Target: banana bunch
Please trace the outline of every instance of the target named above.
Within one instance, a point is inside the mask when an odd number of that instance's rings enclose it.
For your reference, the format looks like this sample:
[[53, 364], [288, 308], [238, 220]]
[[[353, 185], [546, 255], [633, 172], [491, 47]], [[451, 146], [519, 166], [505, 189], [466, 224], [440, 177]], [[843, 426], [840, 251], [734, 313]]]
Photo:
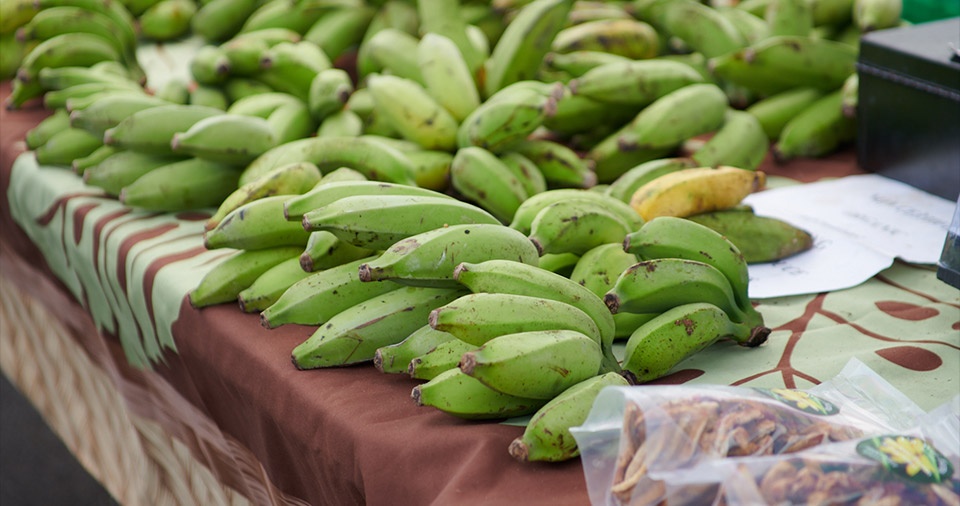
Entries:
[[662, 216], [647, 222], [642, 228], [628, 236], [623, 243], [623, 250], [640, 260], [621, 272], [602, 298], [613, 314], [625, 312], [641, 315], [647, 320], [634, 329], [627, 340], [622, 367], [625, 375], [633, 384], [644, 383], [664, 376], [686, 358], [721, 339], [728, 338], [743, 346], [754, 347], [764, 343], [771, 330], [764, 326], [763, 317], [752, 305], [749, 298], [749, 280], [746, 260], [737, 247], [724, 236], [708, 227], [682, 217]]

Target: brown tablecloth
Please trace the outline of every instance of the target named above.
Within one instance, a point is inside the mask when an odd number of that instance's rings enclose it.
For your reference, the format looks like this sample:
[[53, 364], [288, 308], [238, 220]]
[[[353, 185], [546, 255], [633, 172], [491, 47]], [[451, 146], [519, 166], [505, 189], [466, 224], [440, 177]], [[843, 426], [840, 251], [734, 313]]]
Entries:
[[[522, 432], [519, 427], [490, 422], [465, 421], [413, 403], [408, 394], [418, 381], [380, 373], [368, 365], [301, 372], [290, 365], [290, 350], [312, 333], [312, 328], [291, 325], [268, 331], [260, 326], [257, 315], [241, 313], [236, 306], [228, 304], [195, 311], [184, 299], [173, 332], [178, 347], [151, 371], [129, 367], [117, 338], [98, 330], [87, 312], [45, 264], [42, 254], [11, 217], [9, 202], [0, 199], [0, 264], [3, 276], [54, 309], [95, 363], [110, 373], [132, 412], [161, 424], [221, 480], [257, 504], [307, 503], [316, 505], [385, 504], [437, 505], [510, 504], [588, 505], [583, 471], [579, 459], [559, 464], [520, 464], [507, 455], [508, 443]], [[0, 188], [6, 197], [13, 162], [23, 150], [23, 134], [48, 113], [35, 107], [0, 114]], [[852, 148], [821, 160], [800, 160], [777, 166], [769, 158], [761, 170], [803, 181], [861, 173]], [[9, 92], [9, 83], [2, 83], [0, 100]]]

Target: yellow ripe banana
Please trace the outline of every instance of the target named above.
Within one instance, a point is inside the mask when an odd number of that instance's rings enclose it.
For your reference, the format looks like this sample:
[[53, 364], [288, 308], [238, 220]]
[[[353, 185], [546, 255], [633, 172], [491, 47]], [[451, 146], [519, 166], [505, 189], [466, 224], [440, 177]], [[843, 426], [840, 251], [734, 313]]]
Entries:
[[714, 210], [731, 208], [737, 205], [749, 194], [764, 189], [766, 182], [766, 174], [761, 171], [753, 171], [732, 167], [721, 166], [716, 168], [699, 167], [682, 170], [661, 176], [638, 188], [631, 197], [630, 206], [647, 222], [659, 216], [671, 216], [684, 217]]
[[276, 195], [299, 195], [307, 192], [321, 180], [321, 174], [316, 165], [308, 162], [296, 162], [276, 168], [241, 186], [223, 200], [214, 215], [209, 218], [205, 225], [207, 230], [212, 229], [232, 211], [245, 204], [261, 198]]
[[415, 81], [395, 76], [378, 74], [367, 77], [367, 86], [378, 110], [386, 119], [404, 138], [417, 143], [425, 149], [442, 150], [453, 150], [457, 144], [457, 134], [459, 123], [424, 87]]
[[606, 194], [627, 204], [636, 190], [648, 182], [662, 175], [684, 169], [698, 166], [692, 159], [685, 157], [673, 157], [671, 158], [662, 158], [643, 163], [629, 169], [619, 176], [607, 186]]

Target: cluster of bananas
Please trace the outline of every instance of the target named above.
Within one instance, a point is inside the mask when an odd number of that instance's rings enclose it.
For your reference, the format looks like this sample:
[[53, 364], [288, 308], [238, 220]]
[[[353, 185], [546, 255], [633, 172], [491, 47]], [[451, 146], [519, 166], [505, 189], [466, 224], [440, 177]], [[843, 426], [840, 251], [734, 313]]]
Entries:
[[[769, 332], [748, 299], [746, 264], [785, 257], [813, 246], [809, 234], [741, 207], [743, 197], [765, 186], [765, 173], [755, 170], [772, 147], [778, 159], [825, 154], [852, 138], [856, 48], [846, 37], [900, 22], [879, 15], [893, 10], [891, 0], [750, 0], [728, 8], [691, 0], [641, 0], [629, 3], [552, 0], [476, 2], [388, 0], [369, 4], [351, 0], [209, 0], [192, 13], [190, 28], [208, 42], [190, 60], [191, 83], [171, 81], [158, 90], [147, 90], [132, 48], [138, 39], [132, 10], [107, 0], [33, 0], [4, 4], [4, 26], [25, 27], [47, 10], [83, 4], [119, 26], [108, 35], [79, 30], [40, 41], [18, 61], [10, 108], [40, 97], [53, 114], [28, 133], [27, 142], [41, 164], [71, 166], [87, 182], [135, 208], [166, 212], [213, 208], [203, 239], [206, 248], [232, 250], [188, 295], [195, 308], [235, 301], [269, 328], [298, 323], [316, 330], [292, 351], [293, 365], [304, 370], [371, 362], [384, 372], [405, 373], [424, 382], [412, 392], [416, 402], [471, 420], [533, 415], [510, 451], [519, 460], [566, 460], [578, 454], [568, 428], [582, 422], [599, 388], [612, 384], [643, 383], [662, 376], [691, 354], [723, 338], [755, 347]], [[613, 356], [613, 342], [627, 341], [623, 363]]]

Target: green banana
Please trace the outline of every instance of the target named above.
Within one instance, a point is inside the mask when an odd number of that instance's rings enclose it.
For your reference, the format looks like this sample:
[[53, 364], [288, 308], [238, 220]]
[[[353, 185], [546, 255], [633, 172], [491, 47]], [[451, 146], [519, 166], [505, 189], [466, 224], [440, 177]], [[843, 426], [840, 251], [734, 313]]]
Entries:
[[152, 169], [121, 189], [117, 199], [123, 204], [151, 211], [170, 212], [216, 207], [236, 188], [239, 173], [235, 167], [196, 158], [189, 158]]
[[595, 340], [579, 332], [570, 330], [538, 330], [501, 335], [490, 340], [476, 350], [467, 352], [462, 355], [459, 367], [461, 371], [493, 389], [514, 396], [550, 400], [567, 388], [598, 374], [602, 358], [600, 347]]
[[381, 347], [375, 353], [373, 361], [375, 368], [384, 373], [397, 374], [409, 374], [409, 367], [412, 360], [428, 352], [440, 344], [457, 339], [450, 334], [435, 330], [428, 325], [424, 325], [411, 333], [402, 341], [398, 343]]
[[636, 60], [641, 60], [654, 57], [661, 51], [657, 31], [646, 22], [629, 17], [616, 19], [601, 19], [588, 21], [567, 27], [557, 33], [551, 44], [551, 50], [560, 54], [574, 51], [601, 51]]
[[315, 325], [322, 325], [339, 313], [351, 307], [402, 287], [394, 283], [362, 283], [357, 276], [359, 265], [370, 259], [368, 258], [349, 261], [342, 264], [313, 272], [308, 276], [292, 285], [270, 305], [260, 312], [260, 324], [270, 330], [286, 324]]
[[736, 297], [729, 281], [718, 269], [704, 262], [679, 258], [658, 258], [640, 261], [623, 272], [618, 278], [613, 288], [604, 295], [604, 301], [612, 313], [624, 312], [641, 313], [661, 313], [673, 307], [693, 302], [708, 302], [722, 309], [736, 322], [743, 323], [749, 318], [736, 301]]
[[[568, 276], [573, 281], [578, 283], [600, 297], [612, 288], [621, 273], [638, 261], [637, 257], [625, 251], [622, 243], [608, 243], [593, 248], [585, 253], [579, 258]], [[613, 319], [615, 327], [614, 340], [626, 339], [635, 329], [653, 317], [655, 313], [618, 313], [613, 315]]]
[[69, 114], [69, 119], [71, 126], [89, 131], [93, 134], [102, 137], [107, 130], [116, 126], [127, 117], [136, 112], [146, 109], [171, 104], [168, 101], [145, 94], [109, 94], [100, 98], [95, 102], [81, 109], [73, 109]]
[[326, 231], [317, 231], [312, 233], [300, 256], [301, 268], [307, 272], [314, 272], [324, 270], [351, 261], [368, 257], [374, 254], [374, 250], [355, 246]]
[[452, 198], [440, 192], [420, 187], [407, 185], [367, 180], [363, 181], [342, 181], [318, 184], [304, 194], [295, 197], [286, 202], [284, 206], [284, 216], [289, 220], [301, 222], [304, 215], [311, 211], [325, 207], [343, 198], [354, 196], [369, 196], [378, 197], [396, 195], [420, 196], [440, 198]]
[[364, 174], [368, 179], [410, 185], [415, 185], [412, 163], [401, 152], [374, 139], [362, 137], [322, 137], [301, 139], [276, 146], [251, 162], [243, 172], [240, 182], [243, 184], [274, 168], [291, 162], [308, 161], [318, 166], [322, 171], [332, 168], [348, 166]]
[[749, 276], [746, 261], [738, 247], [724, 235], [708, 227], [685, 218], [663, 216], [646, 223], [643, 227], [627, 236], [622, 245], [624, 251], [634, 255], [638, 260], [650, 260], [658, 258], [678, 258], [708, 263], [717, 269], [726, 277], [732, 288], [738, 304], [742, 307], [747, 307], [750, 303], [748, 295]]
[[270, 28], [284, 28], [302, 34], [323, 15], [324, 9], [313, 8], [309, 2], [301, 2], [297, 0], [272, 0], [267, 2], [260, 2], [258, 7], [247, 17], [240, 29], [240, 34]]
[[352, 110], [343, 109], [325, 117], [321, 122], [316, 133], [316, 137], [357, 137], [363, 134], [364, 128], [363, 119]]
[[736, 167], [749, 170], [756, 170], [769, 153], [770, 143], [761, 123], [755, 116], [747, 112], [733, 109], [729, 109], [726, 113], [723, 123], [710, 139], [699, 148], [694, 151], [690, 156], [698, 165], [714, 167], [723, 165]]
[[708, 83], [698, 83], [682, 87], [659, 98], [646, 107], [629, 123], [603, 143], [613, 142], [622, 149], [651, 149], [674, 148], [686, 140], [698, 135], [714, 131], [722, 125], [728, 106], [727, 96], [718, 86]]
[[9, 34], [13, 33], [20, 27], [28, 23], [42, 8], [31, 0], [6, 0], [0, 4], [0, 34]]
[[685, 46], [709, 58], [734, 51], [744, 46], [746, 42], [734, 24], [718, 11], [710, 6], [694, 0], [655, 0], [642, 7], [638, 18], [649, 21], [656, 29], [683, 41]]
[[585, 199], [596, 203], [617, 216], [627, 223], [631, 229], [636, 229], [643, 225], [643, 221], [637, 213], [628, 205], [601, 193], [577, 189], [565, 188], [567, 189], [552, 189], [530, 197], [521, 205], [509, 226], [525, 234], [530, 234], [532, 230], [532, 224], [541, 210], [552, 204], [564, 201]]
[[241, 99], [234, 102], [227, 108], [226, 113], [247, 116], [255, 116], [263, 119], [267, 119], [276, 111], [282, 107], [303, 103], [301, 100], [289, 94], [275, 91], [253, 95]]
[[449, 38], [436, 32], [427, 32], [421, 38], [417, 47], [417, 63], [426, 90], [457, 122], [461, 122], [480, 105], [481, 101], [471, 67], [456, 43]]
[[428, 322], [434, 329], [452, 334], [460, 340], [474, 346], [481, 346], [492, 339], [502, 335], [537, 330], [575, 330], [593, 339], [599, 345], [601, 341], [599, 329], [593, 319], [580, 309], [565, 302], [540, 297], [505, 293], [481, 293], [469, 293], [430, 312]]
[[756, 347], [766, 341], [770, 329], [755, 329], [745, 324], [733, 322], [721, 308], [709, 303], [695, 302], [677, 306], [665, 311], [638, 328], [627, 341], [623, 366], [623, 374], [631, 384], [638, 385], [663, 377], [685, 359], [724, 338], [730, 338], [741, 346]]
[[309, 101], [309, 92], [313, 80], [320, 71], [333, 67], [332, 63], [319, 47], [309, 42], [282, 42], [272, 46], [262, 54], [260, 63], [261, 69], [254, 77], [278, 91], [289, 93], [305, 102]]
[[854, 0], [809, 0], [814, 26], [840, 26], [849, 25], [852, 19]]
[[303, 35], [303, 40], [316, 44], [330, 58], [336, 60], [359, 44], [376, 11], [370, 6], [347, 7], [336, 9], [326, 14], [316, 21]]
[[458, 367], [439, 374], [435, 378], [413, 388], [411, 395], [417, 406], [430, 406], [450, 415], [469, 420], [488, 420], [508, 418], [532, 414], [546, 403], [546, 400], [525, 398], [505, 394], [490, 388], [479, 381], [465, 374]]
[[540, 256], [538, 266], [543, 269], [568, 277], [576, 263], [579, 259], [578, 255], [571, 253], [564, 253], [552, 254], [548, 253]]
[[530, 160], [540, 171], [549, 188], [566, 188], [570, 189], [587, 188], [594, 186], [597, 182], [597, 177], [592, 168], [592, 162], [583, 159], [571, 148], [559, 142], [545, 139], [527, 139], [510, 144], [508, 152], [515, 152]]
[[[718, 211], [691, 216], [689, 220], [705, 226], [723, 235], [740, 250], [747, 264], [777, 261], [811, 249], [815, 243], [810, 233], [785, 221], [776, 218], [757, 215], [753, 212], [731, 211]], [[743, 216], [734, 213], [743, 212]]]
[[134, 151], [120, 150], [94, 166], [86, 168], [82, 175], [83, 180], [86, 185], [101, 188], [110, 196], [118, 197], [123, 188], [129, 185], [148, 172], [155, 169], [184, 159], [176, 157], [146, 154]]
[[246, 249], [260, 249], [286, 245], [304, 247], [309, 239], [310, 232], [303, 229], [299, 222], [286, 221], [283, 214], [283, 206], [294, 195], [275, 195], [254, 200], [235, 209], [228, 214], [212, 229], [204, 231], [204, 244], [207, 249], [225, 248]]
[[449, 183], [461, 196], [487, 211], [503, 223], [509, 223], [517, 209], [528, 196], [526, 189], [520, 179], [498, 156], [483, 148], [475, 146], [470, 146], [458, 149], [451, 162], [449, 172]]
[[719, 78], [742, 86], [762, 95], [771, 95], [798, 87], [813, 87], [826, 91], [830, 91], [839, 88], [850, 74], [854, 73], [858, 49], [847, 44], [827, 39], [804, 36], [782, 36], [769, 37], [743, 49], [712, 58], [708, 64], [712, 72]]
[[745, 9], [734, 7], [721, 8], [717, 11], [728, 20], [740, 33], [747, 44], [752, 44], [757, 42], [770, 36], [771, 28], [766, 19], [766, 9], [761, 17], [754, 14]]
[[500, 225], [499, 220], [479, 207], [456, 199], [414, 195], [356, 195], [338, 199], [331, 203], [307, 212], [302, 217], [302, 227], [308, 231], [326, 230], [348, 243], [358, 247], [384, 251], [404, 239], [433, 230], [456, 225], [470, 225], [481, 224]]
[[400, 342], [423, 325], [431, 310], [456, 298], [464, 292], [458, 288], [407, 287], [396, 289], [374, 297], [346, 309], [332, 317], [306, 340], [292, 349], [293, 364], [300, 370], [337, 366], [372, 361], [377, 349]]
[[[444, 151], [428, 150], [421, 150], [417, 150], [404, 153], [412, 165], [414, 181], [417, 186], [426, 189], [443, 192], [449, 188], [450, 171], [453, 158], [453, 154]], [[510, 161], [504, 160], [509, 166]]]
[[795, 36], [807, 36], [811, 34], [814, 24], [812, 8], [809, 0], [773, 0], [768, 6], [765, 12], [765, 19], [769, 27], [769, 36], [780, 36], [784, 35]]
[[603, 357], [603, 368], [600, 372], [619, 371], [619, 365], [611, 350], [615, 334], [615, 325], [613, 316], [601, 298], [579, 284], [562, 275], [531, 265], [510, 260], [488, 260], [477, 263], [465, 261], [458, 265], [454, 272], [454, 279], [474, 293], [487, 292], [534, 296], [565, 302], [583, 311], [593, 319], [600, 332]]
[[78, 176], [82, 176], [86, 169], [98, 165], [107, 158], [119, 152], [119, 150], [110, 146], [101, 145], [88, 155], [83, 157], [75, 158], [71, 164], [73, 170]]
[[220, 85], [226, 81], [232, 73], [231, 62], [225, 50], [222, 46], [212, 45], [206, 45], [197, 49], [193, 54], [188, 65], [189, 72], [194, 81], [200, 84], [216, 86]]
[[308, 105], [310, 112], [315, 120], [322, 123], [325, 118], [342, 110], [354, 90], [351, 78], [345, 70], [338, 68], [330, 68], [318, 72], [311, 83], [308, 96]]
[[776, 160], [782, 162], [799, 157], [819, 157], [833, 152], [841, 145], [851, 141], [855, 138], [857, 129], [856, 118], [845, 117], [843, 109], [843, 89], [838, 89], [820, 98], [806, 109], [786, 123], [777, 142], [773, 145], [773, 153]]
[[299, 195], [307, 192], [319, 182], [322, 176], [316, 165], [306, 162], [299, 162], [278, 167], [241, 186], [224, 199], [214, 214], [207, 221], [205, 225], [206, 229], [212, 229], [232, 211], [245, 204], [261, 198], [276, 195]]
[[659, 98], [688, 85], [705, 81], [701, 75], [689, 65], [678, 61], [659, 59], [648, 59], [604, 64], [588, 71], [568, 84], [572, 94], [588, 97], [596, 100], [642, 107], [650, 104]]
[[84, 33], [98, 37], [113, 47], [125, 59], [133, 54], [134, 48], [127, 45], [128, 41], [120, 34], [116, 21], [103, 12], [70, 5], [61, 5], [40, 10], [29, 22], [17, 29], [16, 34], [17, 39], [24, 42], [47, 40], [63, 34], [74, 33]]
[[525, 156], [517, 152], [508, 152], [500, 155], [499, 158], [507, 168], [520, 183], [525, 193], [525, 199], [537, 194], [549, 190], [546, 179], [539, 167], [531, 160]]
[[[86, 10], [99, 12], [114, 20], [115, 30], [123, 41], [126, 47], [134, 48], [137, 44], [136, 23], [135, 19], [128, 9], [124, 7], [122, 3], [102, 0], [37, 0], [34, 7], [41, 11], [55, 7], [66, 6], [78, 7]], [[129, 71], [136, 74], [136, 79], [145, 83], [145, 75], [135, 61], [124, 61], [125, 65]]]
[[619, 63], [635, 61], [629, 58], [601, 50], [575, 50], [566, 52], [550, 52], [544, 58], [544, 65], [553, 70], [564, 72], [574, 78], [580, 77], [590, 70], [599, 66], [611, 63]]
[[44, 143], [34, 150], [36, 162], [40, 165], [50, 165], [72, 167], [73, 160], [87, 156], [103, 145], [101, 139], [82, 129], [69, 127], [54, 134]]
[[300, 248], [295, 246], [282, 246], [258, 250], [240, 250], [231, 254], [215, 266], [202, 277], [196, 286], [188, 292], [188, 299], [192, 307], [200, 308], [237, 301], [240, 293], [254, 283], [258, 277], [269, 269], [284, 261], [299, 256]]
[[245, 166], [258, 156], [277, 145], [277, 138], [274, 130], [266, 120], [257, 117], [223, 113], [218, 115], [203, 118], [184, 130], [173, 134], [170, 147], [173, 153], [185, 156], [191, 156], [235, 166]]
[[299, 257], [293, 257], [285, 260], [268, 269], [263, 273], [249, 286], [238, 293], [237, 300], [241, 311], [247, 313], [258, 313], [271, 305], [289, 288], [294, 284], [311, 274], [300, 269]]
[[399, 241], [386, 250], [377, 258], [360, 266], [360, 279], [367, 282], [389, 280], [416, 286], [459, 286], [454, 277], [454, 270], [461, 262], [479, 262], [492, 259], [503, 259], [536, 265], [538, 260], [538, 254], [532, 243], [522, 234], [511, 228], [497, 224], [460, 224], [430, 230]]
[[424, 81], [419, 66], [417, 57], [419, 41], [417, 37], [400, 29], [388, 27], [380, 30], [362, 43], [361, 50], [373, 64], [363, 75], [364, 79], [376, 73], [386, 74], [409, 80], [423, 85]]
[[42, 98], [43, 106], [48, 109], [66, 108], [68, 101], [76, 98], [85, 97], [92, 95], [122, 93], [130, 94], [137, 93], [142, 93], [146, 95], [138, 84], [131, 82], [117, 82], [87, 83], [74, 85], [59, 89], [47, 91]]
[[769, 140], [774, 141], [778, 139], [786, 123], [806, 109], [824, 95], [824, 92], [816, 88], [808, 87], [796, 87], [761, 99], [748, 107], [745, 111], [755, 116], [759, 121]]
[[457, 144], [458, 122], [437, 100], [433, 98], [423, 86], [415, 81], [401, 77], [382, 74], [368, 75], [367, 85], [378, 111], [385, 119], [403, 138], [414, 142], [425, 149], [438, 150], [453, 150]]
[[25, 141], [27, 149], [34, 150], [46, 143], [52, 136], [71, 127], [69, 113], [63, 109], [59, 109], [52, 112], [27, 131], [25, 135]]
[[354, 170], [347, 167], [341, 167], [323, 175], [317, 185], [324, 185], [335, 182], [354, 181], [368, 181], [364, 175]]
[[103, 140], [105, 144], [123, 149], [155, 154], [168, 155], [174, 154], [170, 144], [176, 133], [185, 131], [198, 122], [203, 119], [224, 114], [224, 111], [215, 108], [195, 105], [170, 104], [147, 108], [132, 113], [117, 124], [117, 125], [104, 131]]
[[434, 34], [450, 41], [460, 54], [470, 76], [483, 65], [486, 55], [472, 43], [468, 30], [468, 23], [461, 13], [463, 7], [458, 0], [421, 0], [416, 3], [420, 22], [421, 40], [429, 34]]
[[477, 347], [456, 339], [438, 344], [427, 352], [413, 358], [408, 364], [408, 373], [410, 378], [429, 381], [445, 371], [457, 368], [463, 353], [475, 350]]
[[298, 100], [292, 103], [280, 106], [268, 115], [266, 120], [275, 133], [278, 145], [310, 137], [317, 128], [317, 122], [313, 117], [306, 102]]
[[102, 71], [93, 67], [79, 66], [70, 66], [66, 67], [47, 67], [40, 69], [37, 75], [38, 80], [45, 90], [60, 90], [77, 85], [98, 83], [105, 84], [126, 84], [132, 88], [142, 90], [140, 83], [134, 80], [128, 75], [119, 75]]
[[215, 43], [229, 39], [238, 33], [246, 20], [257, 8], [260, 0], [209, 0], [199, 5], [197, 11], [191, 18], [191, 32], [209, 43]]
[[497, 153], [510, 149], [512, 145], [525, 139], [534, 131], [541, 126], [546, 118], [550, 116], [555, 108], [557, 97], [562, 90], [559, 86], [553, 86], [553, 93], [545, 93], [524, 86], [530, 81], [523, 81], [499, 91], [474, 109], [460, 124], [456, 137], [456, 142], [458, 147], [478, 146]]
[[663, 158], [649, 161], [627, 170], [613, 181], [606, 190], [606, 194], [625, 203], [629, 203], [636, 190], [656, 177], [687, 168], [692, 168], [697, 165], [693, 160], [687, 157], [675, 157], [671, 158]]
[[265, 40], [254, 37], [235, 37], [221, 44], [220, 47], [229, 63], [230, 72], [231, 78], [236, 77], [240, 77], [255, 78], [256, 74], [260, 71], [260, 64], [264, 54], [268, 50], [270, 46]]
[[549, 52], [554, 39], [564, 27], [574, 0], [534, 0], [521, 8], [517, 14], [504, 29], [484, 65], [483, 95], [489, 97], [508, 85], [516, 82], [535, 78], [545, 55]]
[[599, 245], [614, 242], [622, 242], [625, 236], [635, 228], [615, 213], [608, 211], [609, 206], [594, 200], [579, 199], [570, 199], [553, 203], [540, 210], [532, 221], [528, 237], [540, 253], [572, 253], [580, 255]]
[[198, 6], [195, 0], [160, 0], [141, 14], [138, 18], [140, 34], [145, 39], [162, 42], [171, 41], [182, 37], [190, 33], [192, 17], [197, 13]]
[[586, 379], [564, 390], [536, 412], [524, 428], [523, 434], [512, 441], [508, 448], [509, 454], [520, 462], [559, 462], [573, 459], [579, 455], [580, 451], [576, 441], [569, 429], [584, 424], [601, 389], [610, 386], [629, 386], [628, 382], [622, 375], [611, 372]]
[[229, 100], [226, 93], [221, 86], [217, 86], [197, 84], [190, 89], [188, 95], [187, 104], [192, 105], [196, 105], [215, 108], [224, 111], [229, 107]]
[[901, 16], [904, 2], [901, 0], [855, 0], [853, 4], [852, 17], [852, 24], [858, 27], [861, 33], [865, 33], [882, 29], [895, 27], [899, 25], [901, 21]]

